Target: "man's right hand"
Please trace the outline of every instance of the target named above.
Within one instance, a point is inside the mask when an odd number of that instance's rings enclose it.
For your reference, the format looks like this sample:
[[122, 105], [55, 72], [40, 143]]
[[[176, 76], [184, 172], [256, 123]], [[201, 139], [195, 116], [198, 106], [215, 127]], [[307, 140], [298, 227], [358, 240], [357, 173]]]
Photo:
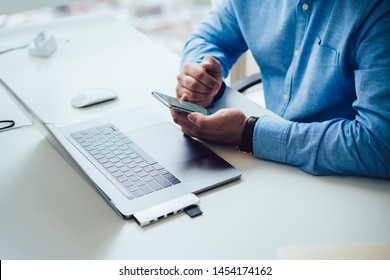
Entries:
[[178, 98], [187, 101], [206, 107], [211, 104], [211, 103], [221, 87], [222, 83], [222, 68], [220, 62], [211, 56], [206, 56], [200, 64], [194, 63], [189, 63], [185, 65], [183, 71], [177, 75], [177, 79], [178, 83], [176, 89], [176, 94]]

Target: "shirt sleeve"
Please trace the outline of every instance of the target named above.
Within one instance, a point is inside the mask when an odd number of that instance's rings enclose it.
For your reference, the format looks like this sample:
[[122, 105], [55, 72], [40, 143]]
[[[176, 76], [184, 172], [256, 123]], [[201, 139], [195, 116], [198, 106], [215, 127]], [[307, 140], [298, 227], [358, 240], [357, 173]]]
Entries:
[[191, 35], [184, 48], [181, 64], [181, 70], [187, 62], [195, 62], [200, 63], [203, 59], [205, 55], [210, 55], [217, 59], [221, 63], [224, 77], [226, 78], [230, 69], [243, 52], [244, 53], [248, 48], [240, 30], [240, 28], [236, 18], [232, 1], [224, 0], [218, 2], [218, 4], [197, 27]]
[[281, 162], [296, 166], [309, 173], [319, 175], [339, 174], [348, 175], [360, 175], [390, 179], [390, 46], [390, 18], [388, 9], [376, 9], [366, 22], [362, 25], [356, 37], [355, 52], [357, 68], [354, 72], [355, 86], [357, 98], [352, 105], [356, 112], [356, 116], [353, 120], [341, 119], [336, 119], [315, 123], [300, 123], [283, 120], [277, 120], [270, 117], [262, 117], [255, 126], [253, 142], [254, 146], [254, 155], [260, 158]]

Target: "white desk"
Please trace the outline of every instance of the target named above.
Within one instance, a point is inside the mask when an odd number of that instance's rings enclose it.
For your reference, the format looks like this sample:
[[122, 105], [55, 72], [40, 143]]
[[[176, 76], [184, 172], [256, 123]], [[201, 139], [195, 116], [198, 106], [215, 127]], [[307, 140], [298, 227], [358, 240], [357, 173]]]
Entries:
[[[211, 146], [215, 151], [242, 171], [242, 179], [200, 195], [203, 215], [194, 219], [181, 214], [142, 229], [133, 221], [122, 220], [100, 196], [49, 144], [33, 126], [0, 133], [0, 259], [7, 259], [233, 259], [278, 259], [280, 247], [299, 245], [390, 244], [390, 182], [356, 177], [317, 177], [306, 174], [296, 168], [256, 159], [227, 147]], [[0, 56], [0, 76], [36, 111], [46, 120], [62, 124], [125, 110], [132, 106], [147, 104], [169, 119], [169, 111], [150, 97], [150, 90], [174, 93], [179, 61], [178, 57], [131, 28], [108, 17], [83, 17], [63, 20], [46, 26], [36, 26], [0, 32], [1, 40], [34, 35], [43, 29], [57, 36], [69, 39], [70, 43], [60, 42], [59, 50], [49, 59], [29, 57], [26, 50], [19, 50]], [[119, 91], [120, 100], [81, 110], [70, 107], [69, 99], [80, 90], [100, 86]], [[228, 101], [246, 107], [248, 114], [260, 109], [238, 94]]]

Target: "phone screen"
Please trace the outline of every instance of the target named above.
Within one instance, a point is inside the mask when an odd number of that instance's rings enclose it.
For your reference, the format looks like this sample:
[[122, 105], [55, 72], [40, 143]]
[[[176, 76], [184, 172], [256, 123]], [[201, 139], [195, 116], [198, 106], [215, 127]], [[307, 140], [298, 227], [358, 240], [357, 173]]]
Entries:
[[205, 115], [209, 115], [213, 114], [203, 107], [200, 106], [196, 104], [180, 100], [177, 98], [161, 93], [153, 91], [152, 95], [165, 105], [170, 108], [178, 111], [191, 112], [197, 112], [201, 113]]

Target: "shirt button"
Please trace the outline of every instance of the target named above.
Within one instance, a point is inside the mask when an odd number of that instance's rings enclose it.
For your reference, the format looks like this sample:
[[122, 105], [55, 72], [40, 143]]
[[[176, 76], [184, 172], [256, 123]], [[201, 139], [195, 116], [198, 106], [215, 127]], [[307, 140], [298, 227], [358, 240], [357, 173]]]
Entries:
[[294, 56], [297, 57], [299, 56], [299, 51], [297, 48], [294, 52]]
[[303, 3], [305, 4], [301, 4], [303, 5], [301, 6], [303, 11], [307, 11], [309, 9], [309, 5], [307, 3]]
[[288, 101], [289, 97], [289, 94], [287, 93], [286, 92], [283, 96], [283, 100], [286, 101]]

